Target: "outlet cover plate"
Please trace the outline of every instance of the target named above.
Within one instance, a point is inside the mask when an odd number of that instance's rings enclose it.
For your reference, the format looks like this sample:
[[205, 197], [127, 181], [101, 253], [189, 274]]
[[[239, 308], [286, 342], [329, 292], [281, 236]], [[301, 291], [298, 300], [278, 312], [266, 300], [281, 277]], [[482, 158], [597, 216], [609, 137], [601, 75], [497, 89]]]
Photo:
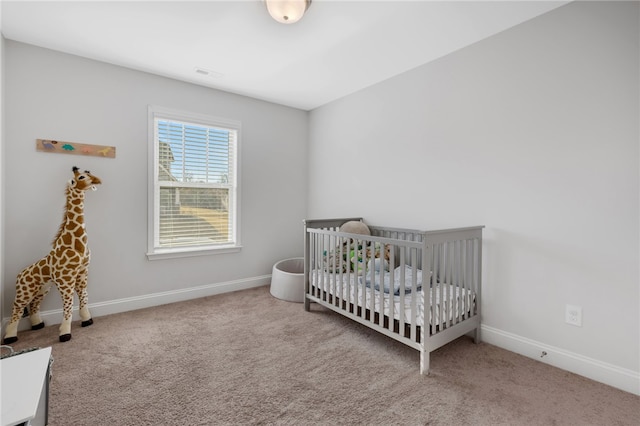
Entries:
[[582, 326], [582, 307], [573, 305], [566, 304], [565, 319], [566, 323], [572, 325], [580, 327]]

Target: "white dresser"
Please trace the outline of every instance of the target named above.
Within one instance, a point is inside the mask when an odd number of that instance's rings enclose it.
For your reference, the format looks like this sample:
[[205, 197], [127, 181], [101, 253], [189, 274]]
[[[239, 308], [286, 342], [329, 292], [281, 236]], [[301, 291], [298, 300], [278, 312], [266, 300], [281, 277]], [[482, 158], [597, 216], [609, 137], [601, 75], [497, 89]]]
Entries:
[[48, 347], [6, 357], [0, 360], [0, 426], [7, 426], [20, 425], [24, 424], [34, 426], [46, 425], [48, 420], [49, 373], [51, 354], [51, 347]]

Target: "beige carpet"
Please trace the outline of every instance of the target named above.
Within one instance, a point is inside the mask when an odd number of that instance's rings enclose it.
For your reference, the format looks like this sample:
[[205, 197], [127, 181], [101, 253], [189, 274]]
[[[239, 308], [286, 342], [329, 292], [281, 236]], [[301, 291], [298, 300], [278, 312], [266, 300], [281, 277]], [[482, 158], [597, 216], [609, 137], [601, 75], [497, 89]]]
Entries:
[[239, 424], [346, 425], [639, 425], [640, 397], [595, 382], [483, 343], [476, 345], [465, 336], [433, 353], [430, 376], [420, 376], [418, 352], [313, 304], [311, 313], [304, 312], [302, 305], [272, 298], [267, 287], [248, 290], [131, 312], [96, 318], [93, 326], [84, 329], [74, 322], [71, 342], [58, 343], [57, 326], [20, 333], [15, 349], [52, 346], [54, 358], [50, 408], [50, 426], [86, 425], [234, 425]]

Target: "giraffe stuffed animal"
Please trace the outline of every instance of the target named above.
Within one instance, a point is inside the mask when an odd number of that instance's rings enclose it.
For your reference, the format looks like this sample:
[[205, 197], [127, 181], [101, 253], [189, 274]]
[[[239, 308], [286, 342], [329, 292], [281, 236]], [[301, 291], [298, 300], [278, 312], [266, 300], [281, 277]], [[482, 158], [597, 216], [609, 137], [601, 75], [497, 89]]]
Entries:
[[81, 172], [76, 166], [72, 168], [74, 176], [68, 183], [66, 189], [66, 204], [63, 220], [53, 241], [51, 250], [47, 256], [23, 270], [17, 277], [16, 293], [10, 322], [7, 326], [3, 344], [9, 344], [18, 340], [17, 335], [18, 324], [26, 307], [28, 306], [30, 320], [33, 331], [45, 327], [40, 315], [40, 306], [52, 283], [56, 285], [63, 300], [63, 320], [59, 329], [59, 341], [65, 342], [71, 339], [71, 327], [74, 291], [78, 294], [81, 324], [85, 328], [93, 323], [88, 307], [87, 282], [90, 257], [84, 220], [84, 199], [86, 190], [96, 190], [96, 185], [102, 181], [88, 171]]

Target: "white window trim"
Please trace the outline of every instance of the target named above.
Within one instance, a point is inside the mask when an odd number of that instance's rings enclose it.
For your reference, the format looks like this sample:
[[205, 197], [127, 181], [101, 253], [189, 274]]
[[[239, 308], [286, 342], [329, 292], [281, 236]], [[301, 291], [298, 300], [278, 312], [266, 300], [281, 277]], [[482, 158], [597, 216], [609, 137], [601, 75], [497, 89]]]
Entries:
[[[148, 238], [147, 259], [152, 260], [157, 260], [239, 252], [242, 248], [241, 241], [240, 204], [241, 181], [240, 183], [241, 172], [240, 168], [241, 122], [233, 120], [172, 109], [154, 105], [148, 105], [148, 216], [147, 220], [148, 226]], [[233, 222], [235, 229], [236, 240], [234, 244], [226, 244], [211, 246], [163, 248], [155, 248], [155, 228], [158, 224], [158, 213], [155, 207], [156, 200], [159, 196], [157, 181], [158, 173], [156, 160], [155, 127], [155, 118], [163, 118], [171, 120], [202, 124], [213, 127], [230, 128], [237, 131], [235, 163], [236, 186], [233, 212], [234, 216]]]

